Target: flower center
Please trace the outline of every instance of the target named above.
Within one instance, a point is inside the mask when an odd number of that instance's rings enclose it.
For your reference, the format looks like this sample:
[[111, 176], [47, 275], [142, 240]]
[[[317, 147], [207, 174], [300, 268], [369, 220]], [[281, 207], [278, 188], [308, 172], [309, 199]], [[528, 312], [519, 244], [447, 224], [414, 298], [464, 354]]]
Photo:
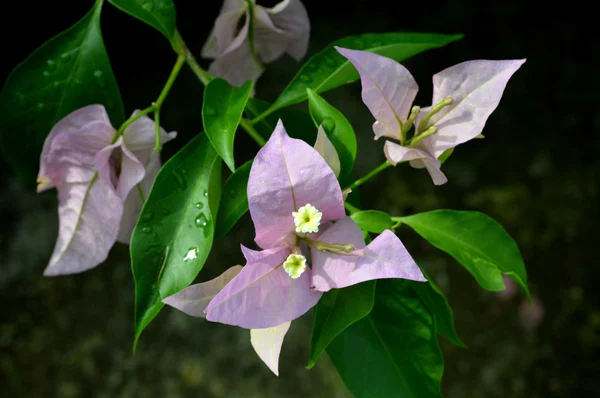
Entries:
[[292, 214], [294, 218], [294, 223], [296, 227], [295, 231], [298, 233], [313, 233], [318, 232], [321, 219], [322, 219], [322, 213], [318, 211], [316, 207], [315, 207], [310, 204], [306, 204], [306, 205], [299, 208], [297, 212], [293, 212]]
[[299, 254], [290, 254], [287, 258], [283, 264], [283, 268], [289, 275], [293, 279], [298, 278], [306, 269], [306, 259], [303, 255]]

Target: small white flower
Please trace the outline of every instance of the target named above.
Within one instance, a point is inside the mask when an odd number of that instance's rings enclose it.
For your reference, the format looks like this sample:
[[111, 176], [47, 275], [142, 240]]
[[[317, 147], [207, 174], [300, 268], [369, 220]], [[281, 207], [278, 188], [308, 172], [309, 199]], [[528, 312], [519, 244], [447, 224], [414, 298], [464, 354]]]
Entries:
[[289, 275], [293, 279], [298, 278], [306, 269], [306, 259], [303, 255], [299, 254], [290, 254], [287, 258], [283, 264], [283, 268]]
[[313, 233], [318, 232], [321, 219], [322, 219], [322, 213], [317, 210], [317, 208], [309, 204], [307, 204], [299, 208], [297, 212], [293, 212], [292, 214], [294, 217], [294, 221], [296, 228], [296, 233]]

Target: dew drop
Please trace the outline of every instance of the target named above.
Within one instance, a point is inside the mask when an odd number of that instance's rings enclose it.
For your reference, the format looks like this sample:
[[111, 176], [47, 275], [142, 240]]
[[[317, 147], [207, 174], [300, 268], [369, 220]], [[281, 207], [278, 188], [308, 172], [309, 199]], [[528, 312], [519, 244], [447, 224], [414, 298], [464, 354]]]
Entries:
[[146, 234], [148, 234], [152, 232], [152, 227], [148, 226], [146, 226], [142, 228], [142, 232]]
[[338, 64], [334, 58], [330, 56], [325, 56], [324, 59], [325, 63], [330, 66], [333, 67], [334, 67]]
[[163, 0], [164, 1], [160, 1], [158, 5], [158, 10], [160, 14], [165, 15], [165, 16], [170, 14], [172, 10], [168, 2]]
[[45, 70], [43, 72], [43, 76], [45, 77], [49, 77], [51, 74], [49, 71]]
[[216, 116], [217, 114], [217, 112], [215, 108], [208, 106], [204, 108], [204, 114], [208, 116]]
[[325, 118], [322, 123], [323, 127], [326, 132], [332, 132], [335, 128], [335, 120], [331, 118]]
[[107, 84], [105, 79], [101, 70], [97, 70], [94, 72], [94, 76], [98, 85], [102, 88], [105, 88]]
[[197, 258], [198, 250], [198, 248], [190, 248], [185, 255], [183, 259], [183, 261], [187, 263]]
[[151, 12], [154, 8], [154, 1], [152, 0], [138, 0], [138, 1], [142, 7], [144, 9], [149, 12]]
[[196, 208], [198, 209], [202, 209], [204, 206], [205, 205], [201, 202], [197, 202], [195, 205]]
[[205, 228], [208, 224], [208, 220], [205, 215], [204, 213], [200, 213], [195, 219], [194, 222], [196, 227], [199, 228]]
[[204, 197], [208, 197], [208, 191], [206, 190], [204, 190], [203, 195]]
[[187, 189], [187, 182], [184, 176], [182, 175], [178, 172], [173, 172], [173, 175], [175, 179], [175, 181], [179, 188], [183, 191]]
[[151, 211], [150, 211], [143, 214], [140, 219], [143, 222], [149, 222], [153, 219], [154, 215], [155, 214]]
[[65, 52], [61, 54], [60, 57], [63, 62], [69, 62], [71, 60], [72, 54], [69, 52]]
[[303, 74], [299, 76], [299, 80], [304, 83], [309, 83], [313, 80], [307, 75]]
[[48, 59], [46, 62], [47, 68], [50, 72], [53, 72], [57, 70], [57, 66], [56, 61], [52, 59]]

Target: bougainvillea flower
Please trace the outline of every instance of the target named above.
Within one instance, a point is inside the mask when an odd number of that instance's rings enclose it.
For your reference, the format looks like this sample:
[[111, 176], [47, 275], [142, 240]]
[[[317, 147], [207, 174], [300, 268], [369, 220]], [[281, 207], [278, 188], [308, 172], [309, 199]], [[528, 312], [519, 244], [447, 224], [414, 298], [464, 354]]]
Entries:
[[[177, 293], [162, 300], [166, 304], [171, 306], [191, 316], [205, 318], [206, 316], [204, 311], [209, 303], [227, 283], [241, 271], [242, 267], [237, 265], [230, 268], [218, 277], [212, 280], [190, 286]], [[260, 358], [278, 376], [278, 361], [284, 336], [289, 329], [291, 322], [286, 322], [273, 328], [257, 329], [250, 330], [250, 338], [251, 344]]]
[[[276, 373], [281, 344], [290, 322], [304, 314], [317, 303], [324, 291], [348, 286], [368, 280], [384, 278], [402, 278], [425, 281], [420, 270], [398, 238], [390, 231], [385, 231], [366, 247], [362, 233], [354, 221], [345, 215], [342, 191], [334, 173], [319, 153], [303, 141], [289, 138], [280, 120], [270, 139], [258, 153], [253, 163], [248, 182], [248, 196], [249, 208], [256, 232], [255, 241], [262, 250], [257, 251], [241, 246], [247, 264], [215, 296], [204, 310], [207, 320], [254, 329], [251, 334], [253, 346], [268, 366]], [[307, 261], [308, 251], [312, 251], [312, 264]], [[197, 308], [204, 308], [205, 303], [198, 302]], [[193, 312], [186, 307], [187, 314]]]
[[[144, 199], [147, 195], [160, 167], [160, 155], [153, 150], [155, 143], [155, 123], [144, 115], [126, 128], [122, 136], [117, 137], [103, 105], [90, 105], [75, 111], [65, 117], [55, 125], [46, 139], [41, 156], [37, 192], [57, 188], [59, 205], [59, 233], [53, 253], [44, 274], [48, 276], [81, 272], [94, 267], [104, 261], [116, 240], [128, 244]], [[161, 129], [161, 141], [165, 142], [175, 137], [176, 133], [167, 133]]]
[[[299, 0], [284, 0], [272, 8], [266, 8], [255, 4], [255, 0], [225, 0], [211, 33], [202, 50], [202, 57], [214, 59], [209, 68], [211, 74], [224, 78], [235, 86], [240, 86], [250, 79], [255, 80], [263, 73], [263, 64], [272, 62], [286, 52], [296, 60], [300, 60], [307, 52], [310, 27], [308, 16], [304, 7]], [[243, 26], [239, 29], [240, 18], [244, 18]]]
[[[445, 183], [447, 179], [440, 169], [441, 165], [440, 157], [445, 151], [480, 135], [488, 118], [498, 105], [508, 81], [526, 60], [503, 60], [499, 61], [481, 60], [467, 61], [441, 71], [433, 76], [433, 98], [431, 107], [421, 108], [412, 104], [418, 91], [418, 85], [407, 69], [396, 61], [373, 53], [336, 47], [337, 50], [353, 64], [360, 74], [362, 87], [362, 99], [376, 120], [373, 127], [376, 139], [385, 136], [399, 141], [400, 145], [386, 140], [384, 151], [387, 159], [394, 165], [407, 160], [415, 168], [426, 168], [437, 186]], [[414, 125], [414, 132], [411, 139], [407, 139], [407, 133]]]

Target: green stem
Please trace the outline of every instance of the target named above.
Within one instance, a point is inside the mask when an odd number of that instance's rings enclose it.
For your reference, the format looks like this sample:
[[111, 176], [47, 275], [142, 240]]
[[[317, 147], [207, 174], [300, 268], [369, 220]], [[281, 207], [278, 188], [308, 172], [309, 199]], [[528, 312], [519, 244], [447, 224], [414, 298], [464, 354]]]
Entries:
[[[187, 48], [185, 43], [177, 31], [176, 30], [177, 45], [173, 44], [173, 48], [175, 49], [179, 48], [184, 49], [187, 55], [186, 62], [192, 71], [203, 85], [206, 86], [214, 77], [200, 66]], [[253, 123], [249, 119], [242, 118], [239, 125], [252, 137], [259, 146], [264, 146], [266, 142], [254, 128]]]
[[162, 149], [160, 134], [160, 111], [161, 107], [174, 83], [181, 69], [187, 58], [187, 50], [185, 47], [181, 49], [176, 62], [167, 81], [164, 86], [157, 100], [153, 103], [154, 111], [154, 118], [156, 131], [155, 146], [155, 151], [160, 152]]
[[192, 71], [205, 87], [214, 77], [201, 67], [199, 65], [194, 57], [188, 52], [187, 60], [186, 61], [188, 65]]
[[354, 206], [348, 202], [345, 202], [344, 205], [347, 210], [352, 214], [360, 211], [360, 209]]
[[252, 124], [256, 124], [257, 123], [277, 110], [277, 109], [272, 106], [270, 107], [262, 113], [253, 119], [251, 121]]
[[442, 101], [431, 108], [428, 113], [420, 122], [415, 132], [415, 136], [416, 136], [426, 129], [429, 122], [432, 117], [445, 107], [452, 104], [453, 100], [452, 97], [447, 96]]
[[392, 230], [394, 230], [399, 227], [402, 223], [402, 217], [391, 217], [391, 219], [394, 223], [395, 222], [392, 226]]
[[392, 166], [392, 165], [393, 164], [386, 160], [386, 161], [370, 172], [368, 174], [357, 180], [349, 186], [342, 190], [344, 191], [349, 189], [353, 190], [384, 170]]
[[242, 118], [240, 122], [241, 127], [250, 135], [250, 137], [254, 139], [256, 143], [260, 146], [264, 146], [266, 142], [263, 138], [254, 128], [249, 120]]
[[111, 143], [115, 143], [118, 139], [121, 135], [122, 136], [126, 128], [128, 127], [138, 119], [154, 111], [154, 106], [150, 106], [133, 115], [122, 124], [115, 135]]

